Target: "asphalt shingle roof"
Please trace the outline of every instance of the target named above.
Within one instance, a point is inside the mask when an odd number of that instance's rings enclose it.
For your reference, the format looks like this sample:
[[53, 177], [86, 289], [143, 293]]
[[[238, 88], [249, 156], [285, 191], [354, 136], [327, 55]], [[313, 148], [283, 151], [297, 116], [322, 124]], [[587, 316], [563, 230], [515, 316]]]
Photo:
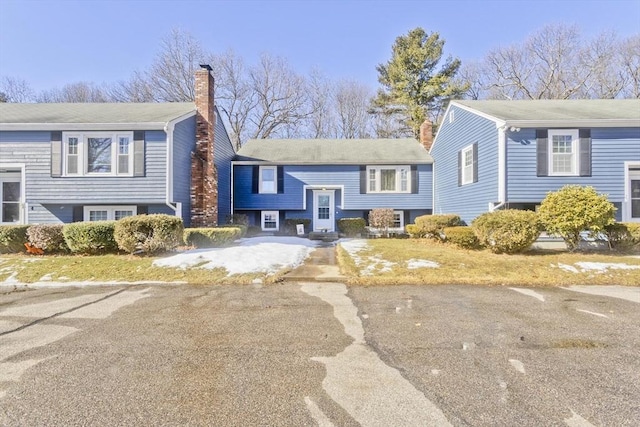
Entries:
[[19, 103], [0, 103], [0, 125], [17, 124], [24, 124], [26, 129], [35, 124], [96, 124], [100, 123], [115, 124], [148, 123], [165, 123], [171, 120], [189, 113], [195, 111], [195, 103]]
[[640, 121], [640, 99], [587, 99], [583, 100], [482, 100], [478, 101], [468, 100], [457, 100], [453, 102], [505, 121], [525, 121], [530, 120], [556, 122], [585, 120], [636, 120]]
[[433, 163], [432, 157], [417, 140], [409, 138], [402, 139], [256, 139], [247, 141], [238, 151], [236, 160], [243, 161], [262, 161], [281, 164], [423, 164]]

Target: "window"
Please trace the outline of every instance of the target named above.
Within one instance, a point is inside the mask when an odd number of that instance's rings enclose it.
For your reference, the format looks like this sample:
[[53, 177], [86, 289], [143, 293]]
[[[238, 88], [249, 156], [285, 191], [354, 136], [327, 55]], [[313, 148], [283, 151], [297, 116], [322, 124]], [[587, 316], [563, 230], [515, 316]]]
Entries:
[[404, 230], [404, 212], [402, 211], [394, 211], [394, 220], [391, 228]]
[[118, 220], [129, 216], [133, 216], [137, 214], [137, 206], [84, 206], [84, 221], [95, 221], [114, 220]]
[[462, 171], [461, 184], [464, 185], [469, 184], [473, 182], [474, 168], [474, 160], [473, 145], [471, 145], [462, 150]]
[[574, 130], [549, 130], [548, 134], [549, 146], [549, 155], [550, 175], [570, 176], [578, 174], [578, 148], [579, 144], [578, 129]]
[[91, 132], [82, 134], [63, 134], [65, 172], [66, 176], [81, 175], [108, 175], [131, 176], [133, 168], [133, 157], [131, 153], [131, 143], [133, 139], [132, 133]]
[[279, 228], [279, 211], [261, 211], [261, 226], [263, 231], [277, 231]]
[[367, 187], [368, 193], [377, 193], [381, 192], [394, 193], [411, 193], [409, 175], [410, 168], [407, 166], [377, 166], [375, 167], [367, 167], [368, 186]]
[[259, 173], [260, 179], [260, 183], [259, 192], [268, 194], [277, 193], [277, 166], [260, 166]]

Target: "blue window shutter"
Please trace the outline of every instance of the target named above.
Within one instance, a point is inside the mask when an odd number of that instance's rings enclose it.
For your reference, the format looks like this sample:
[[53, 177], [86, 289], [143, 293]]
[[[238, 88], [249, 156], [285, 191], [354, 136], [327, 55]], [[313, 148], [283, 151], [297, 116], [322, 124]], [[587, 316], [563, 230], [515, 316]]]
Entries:
[[278, 166], [277, 169], [277, 193], [279, 194], [283, 194], [284, 192], [284, 175], [283, 166]]
[[460, 151], [458, 151], [458, 160], [457, 164], [458, 174], [458, 186], [460, 187], [462, 184], [462, 150]]
[[592, 143], [590, 129], [579, 129], [579, 172], [580, 176], [585, 176], [589, 177], [592, 176]]
[[84, 219], [84, 211], [83, 206], [73, 206], [72, 217], [72, 222], [82, 222]]
[[548, 164], [548, 129], [536, 129], [536, 140], [537, 168], [537, 176], [548, 176], [549, 165]]
[[256, 194], [259, 193], [259, 166], [253, 166], [252, 169], [252, 193]]
[[473, 160], [473, 183], [478, 182], [478, 143], [474, 143], [473, 146], [472, 150]]
[[62, 132], [58, 131], [53, 131], [55, 132], [51, 132], [51, 177], [58, 177], [62, 176]]
[[145, 132], [143, 131], [134, 131], [133, 152], [134, 157], [133, 162], [133, 175], [137, 177], [141, 177], [145, 176]]
[[404, 220], [404, 224], [406, 227], [406, 225], [410, 224], [410, 212], [409, 210], [405, 210], [404, 212], [403, 210]]
[[360, 194], [366, 194], [367, 192], [367, 181], [366, 166], [360, 166]]
[[416, 194], [419, 192], [419, 188], [418, 171], [417, 165], [411, 165], [411, 192], [412, 194]]
[[141, 215], [146, 214], [144, 215], [148, 214], [148, 206], [144, 205], [138, 205], [137, 208], [137, 215]]

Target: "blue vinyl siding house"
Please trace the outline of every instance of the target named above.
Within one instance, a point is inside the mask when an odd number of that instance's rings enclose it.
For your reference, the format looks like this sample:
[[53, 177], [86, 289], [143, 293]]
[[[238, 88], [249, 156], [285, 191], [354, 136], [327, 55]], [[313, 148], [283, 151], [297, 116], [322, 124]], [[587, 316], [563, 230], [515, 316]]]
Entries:
[[360, 217], [367, 219], [369, 211], [376, 208], [393, 208], [396, 215], [395, 227], [402, 228], [417, 216], [431, 213], [432, 187], [432, 160], [424, 147], [414, 139], [329, 140], [317, 139], [251, 140], [239, 149], [233, 164], [233, 211], [237, 214], [246, 214], [251, 224], [259, 226], [266, 231], [276, 231], [281, 228], [285, 219], [311, 219], [311, 231], [335, 231], [337, 219]]
[[[180, 216], [189, 227], [192, 217], [192, 189], [193, 185], [192, 166], [194, 154], [197, 150], [197, 121], [202, 120], [195, 103], [7, 104], [0, 105], [0, 224], [62, 223], [96, 220], [116, 220], [128, 215], [160, 213]], [[214, 160], [218, 170], [218, 194], [217, 221], [223, 222], [230, 212], [230, 163], [235, 151], [221, 121], [213, 117], [214, 138], [204, 142], [209, 145], [213, 144]]]
[[430, 152], [434, 159], [434, 213], [458, 213], [468, 224], [479, 214], [501, 208], [535, 209], [550, 191], [554, 191], [568, 184], [592, 186], [600, 193], [605, 193], [617, 208], [617, 219], [621, 221], [640, 221], [640, 100], [539, 100], [535, 101], [454, 101], [450, 103], [439, 129]]

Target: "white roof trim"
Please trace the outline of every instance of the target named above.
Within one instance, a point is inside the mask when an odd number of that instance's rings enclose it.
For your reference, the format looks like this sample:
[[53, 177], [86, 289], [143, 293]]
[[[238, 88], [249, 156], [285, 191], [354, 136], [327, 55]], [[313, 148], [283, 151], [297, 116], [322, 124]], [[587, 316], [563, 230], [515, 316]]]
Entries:
[[565, 128], [588, 127], [592, 128], [623, 127], [640, 127], [640, 120], [636, 119], [570, 119], [566, 120], [510, 120], [506, 122], [506, 126], [513, 126], [523, 128], [538, 128], [542, 127], [547, 128]]

